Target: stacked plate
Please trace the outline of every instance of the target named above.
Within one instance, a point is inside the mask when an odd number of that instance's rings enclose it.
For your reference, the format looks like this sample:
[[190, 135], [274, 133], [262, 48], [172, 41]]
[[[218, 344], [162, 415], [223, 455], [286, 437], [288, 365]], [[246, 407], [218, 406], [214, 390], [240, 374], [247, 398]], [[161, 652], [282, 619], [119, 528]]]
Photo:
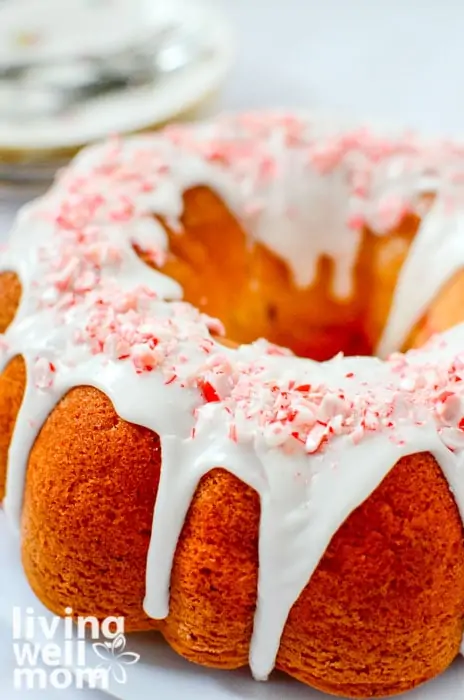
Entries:
[[196, 116], [207, 111], [231, 64], [233, 43], [230, 27], [217, 6], [203, 0], [4, 0], [0, 5], [0, 182], [43, 182], [81, 146], [111, 134], [132, 132], [152, 128], [174, 118]]

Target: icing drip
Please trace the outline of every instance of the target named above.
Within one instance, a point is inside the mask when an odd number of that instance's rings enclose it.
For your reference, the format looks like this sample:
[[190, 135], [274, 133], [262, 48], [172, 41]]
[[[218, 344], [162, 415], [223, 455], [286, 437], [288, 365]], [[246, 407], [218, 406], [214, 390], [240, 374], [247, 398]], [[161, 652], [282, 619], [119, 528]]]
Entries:
[[407, 259], [400, 273], [396, 287], [388, 321], [384, 329], [382, 338], [377, 349], [380, 356], [385, 356], [405, 343], [409, 332], [420, 319], [445, 283], [464, 267], [464, 218], [462, 210], [450, 214], [449, 205], [444, 197], [437, 197], [431, 209], [423, 218], [419, 231], [411, 245]]
[[[337, 264], [336, 292], [347, 295], [362, 225], [372, 219], [385, 234], [405, 210], [414, 209], [422, 155], [417, 146], [403, 142], [388, 143], [359, 132], [316, 142], [307, 124], [294, 119], [250, 117], [202, 127], [167, 130], [167, 135], [139, 138], [85, 150], [46, 196], [22, 210], [0, 269], [18, 272], [24, 293], [15, 319], [2, 339], [0, 370], [19, 353], [26, 361], [28, 383], [10, 447], [5, 508], [12, 521], [19, 522], [28, 457], [38, 431], [55, 404], [74, 386], [91, 385], [105, 392], [122, 418], [151, 429], [160, 436], [163, 462], [147, 562], [145, 611], [156, 619], [168, 615], [171, 568], [179, 535], [198, 483], [208, 471], [221, 465], [256, 491], [260, 497], [259, 576], [250, 663], [255, 678], [266, 679], [273, 667], [287, 617], [342, 522], [369, 496], [403, 455], [431, 451], [444, 471], [464, 521], [464, 324], [416, 351], [392, 356], [385, 363], [373, 358], [337, 358], [321, 364], [298, 358], [263, 341], [231, 351], [213, 340], [221, 325], [180, 300], [182, 291], [173, 280], [145, 265], [132, 250], [135, 243], [157, 261], [163, 261], [169, 241], [152, 214], [160, 214], [178, 226], [184, 189], [199, 183], [213, 187], [251, 228], [251, 234], [288, 260], [300, 285], [309, 282], [320, 254], [330, 254]], [[423, 302], [419, 295], [403, 325], [403, 282], [408, 287], [417, 267], [417, 256], [433, 250], [440, 225], [437, 201], [420, 230], [402, 277], [385, 343], [398, 331], [399, 337]], [[281, 250], [272, 218], [288, 217], [288, 201], [298, 207], [286, 230], [286, 251]], [[394, 207], [373, 206], [389, 194], [399, 170], [405, 177]], [[460, 225], [455, 220], [446, 234], [447, 250], [453, 251]], [[435, 277], [434, 290], [454, 271], [454, 260]], [[389, 187], [381, 189], [375, 163]], [[308, 183], [299, 183], [304, 160]], [[323, 230], [328, 235], [307, 237], [309, 231]], [[297, 181], [280, 185], [283, 174]]]

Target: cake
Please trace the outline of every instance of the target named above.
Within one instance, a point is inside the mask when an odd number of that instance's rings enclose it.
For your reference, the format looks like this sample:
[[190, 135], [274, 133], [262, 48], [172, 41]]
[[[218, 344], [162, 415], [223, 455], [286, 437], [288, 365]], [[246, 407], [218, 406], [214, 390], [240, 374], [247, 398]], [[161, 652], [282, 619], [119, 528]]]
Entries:
[[20, 529], [24, 571], [38, 598], [57, 615], [124, 615], [127, 631], [159, 630], [175, 651], [193, 662], [227, 670], [250, 664], [255, 679], [266, 680], [274, 667], [313, 687], [344, 697], [381, 697], [408, 690], [444, 671], [464, 647], [464, 367], [462, 199], [463, 149], [459, 144], [430, 142], [408, 133], [388, 136], [357, 128], [345, 129], [301, 115], [266, 113], [222, 117], [208, 124], [170, 127], [159, 133], [89, 147], [58, 177], [50, 192], [21, 211], [1, 258], [0, 493], [8, 519]]

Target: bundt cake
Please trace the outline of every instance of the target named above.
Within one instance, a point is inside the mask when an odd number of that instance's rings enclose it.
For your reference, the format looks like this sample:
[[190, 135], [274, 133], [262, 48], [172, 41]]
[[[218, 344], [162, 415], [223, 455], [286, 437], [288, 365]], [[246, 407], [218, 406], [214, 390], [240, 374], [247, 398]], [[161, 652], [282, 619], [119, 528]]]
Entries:
[[266, 679], [274, 667], [315, 688], [341, 696], [380, 697], [408, 690], [444, 671], [460, 652], [464, 629], [464, 330], [463, 148], [450, 143], [428, 143], [409, 134], [385, 138], [363, 129], [344, 130], [300, 116], [250, 113], [89, 147], [59, 177], [49, 193], [22, 210], [1, 259], [0, 491], [6, 513], [20, 527], [24, 570], [37, 597], [57, 615], [70, 605], [76, 615], [124, 615], [127, 630], [159, 630], [178, 653], [199, 664], [231, 670], [249, 663], [256, 679]]

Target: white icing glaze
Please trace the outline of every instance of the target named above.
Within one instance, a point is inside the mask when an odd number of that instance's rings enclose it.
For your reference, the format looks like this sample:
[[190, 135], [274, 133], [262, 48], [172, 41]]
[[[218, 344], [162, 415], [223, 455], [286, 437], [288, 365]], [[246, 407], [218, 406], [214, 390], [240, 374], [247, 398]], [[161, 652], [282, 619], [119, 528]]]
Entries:
[[426, 213], [420, 225], [420, 229], [410, 247], [407, 259], [401, 271], [396, 287], [389, 317], [377, 349], [379, 355], [385, 357], [406, 342], [409, 332], [420, 319], [443, 286], [458, 272], [464, 267], [464, 212], [459, 210], [450, 215], [449, 206], [445, 197], [437, 197], [430, 211]]
[[[230, 351], [209, 335], [218, 325], [182, 301], [178, 283], [148, 267], [135, 255], [131, 244], [135, 242], [161, 263], [169, 242], [151, 214], [161, 214], [178, 226], [184, 189], [199, 183], [213, 187], [245, 222], [250, 206], [255, 216], [250, 234], [288, 260], [300, 284], [309, 283], [320, 254], [331, 255], [337, 266], [335, 293], [349, 294], [350, 271], [356, 258], [360, 229], [346, 224], [354, 196], [345, 183], [361, 172], [365, 176], [366, 153], [348, 149], [341, 163], [343, 176], [316, 168], [313, 139], [306, 136], [307, 125], [289, 120], [290, 127], [253, 118], [247, 129], [240, 119], [193, 130], [172, 130], [169, 136], [140, 138], [85, 150], [47, 195], [22, 211], [1, 262], [0, 269], [16, 271], [24, 292], [17, 316], [3, 337], [0, 370], [18, 353], [26, 360], [28, 383], [10, 448], [5, 508], [12, 521], [19, 522], [28, 457], [39, 429], [54, 406], [73, 387], [90, 384], [106, 393], [122, 419], [150, 428], [160, 436], [163, 461], [147, 564], [145, 611], [156, 619], [168, 615], [170, 575], [177, 542], [190, 503], [201, 477], [213, 468], [222, 466], [254, 489], [260, 497], [259, 576], [250, 663], [255, 678], [264, 679], [271, 673], [289, 611], [303, 590], [340, 525], [370, 495], [402, 456], [429, 450], [443, 469], [464, 521], [464, 325], [455, 328], [422, 350], [391, 357], [386, 363], [373, 358], [337, 358], [321, 364], [294, 357], [262, 341]], [[419, 231], [394, 303], [402, 305], [420, 253], [430, 265], [436, 253], [431, 243], [444, 223], [433, 208]], [[205, 149], [224, 158], [232, 135], [242, 154], [226, 167], [204, 157]], [[288, 195], [296, 209], [288, 226], [285, 252], [275, 233], [288, 214]], [[436, 291], [455, 270], [453, 260], [442, 263], [432, 288]], [[387, 337], [408, 329], [395, 306]], [[447, 251], [458, 245], [459, 221], [449, 227]], [[268, 169], [298, 180], [279, 189]], [[298, 133], [299, 155], [287, 154], [282, 144]], [[304, 159], [311, 150], [308, 185], [300, 185]], [[362, 200], [366, 216], [378, 217], [372, 198]], [[385, 170], [398, 173], [397, 155], [388, 155]], [[416, 179], [405, 186], [409, 194], [421, 191]], [[317, 156], [327, 160], [329, 141]], [[321, 227], [328, 227], [326, 236], [311, 236]], [[424, 299], [418, 294], [411, 320]], [[338, 252], [334, 241], [346, 235]], [[322, 205], [341, 209], [327, 213]], [[361, 157], [361, 169], [351, 165]], [[311, 209], [312, 191], [318, 200]]]

